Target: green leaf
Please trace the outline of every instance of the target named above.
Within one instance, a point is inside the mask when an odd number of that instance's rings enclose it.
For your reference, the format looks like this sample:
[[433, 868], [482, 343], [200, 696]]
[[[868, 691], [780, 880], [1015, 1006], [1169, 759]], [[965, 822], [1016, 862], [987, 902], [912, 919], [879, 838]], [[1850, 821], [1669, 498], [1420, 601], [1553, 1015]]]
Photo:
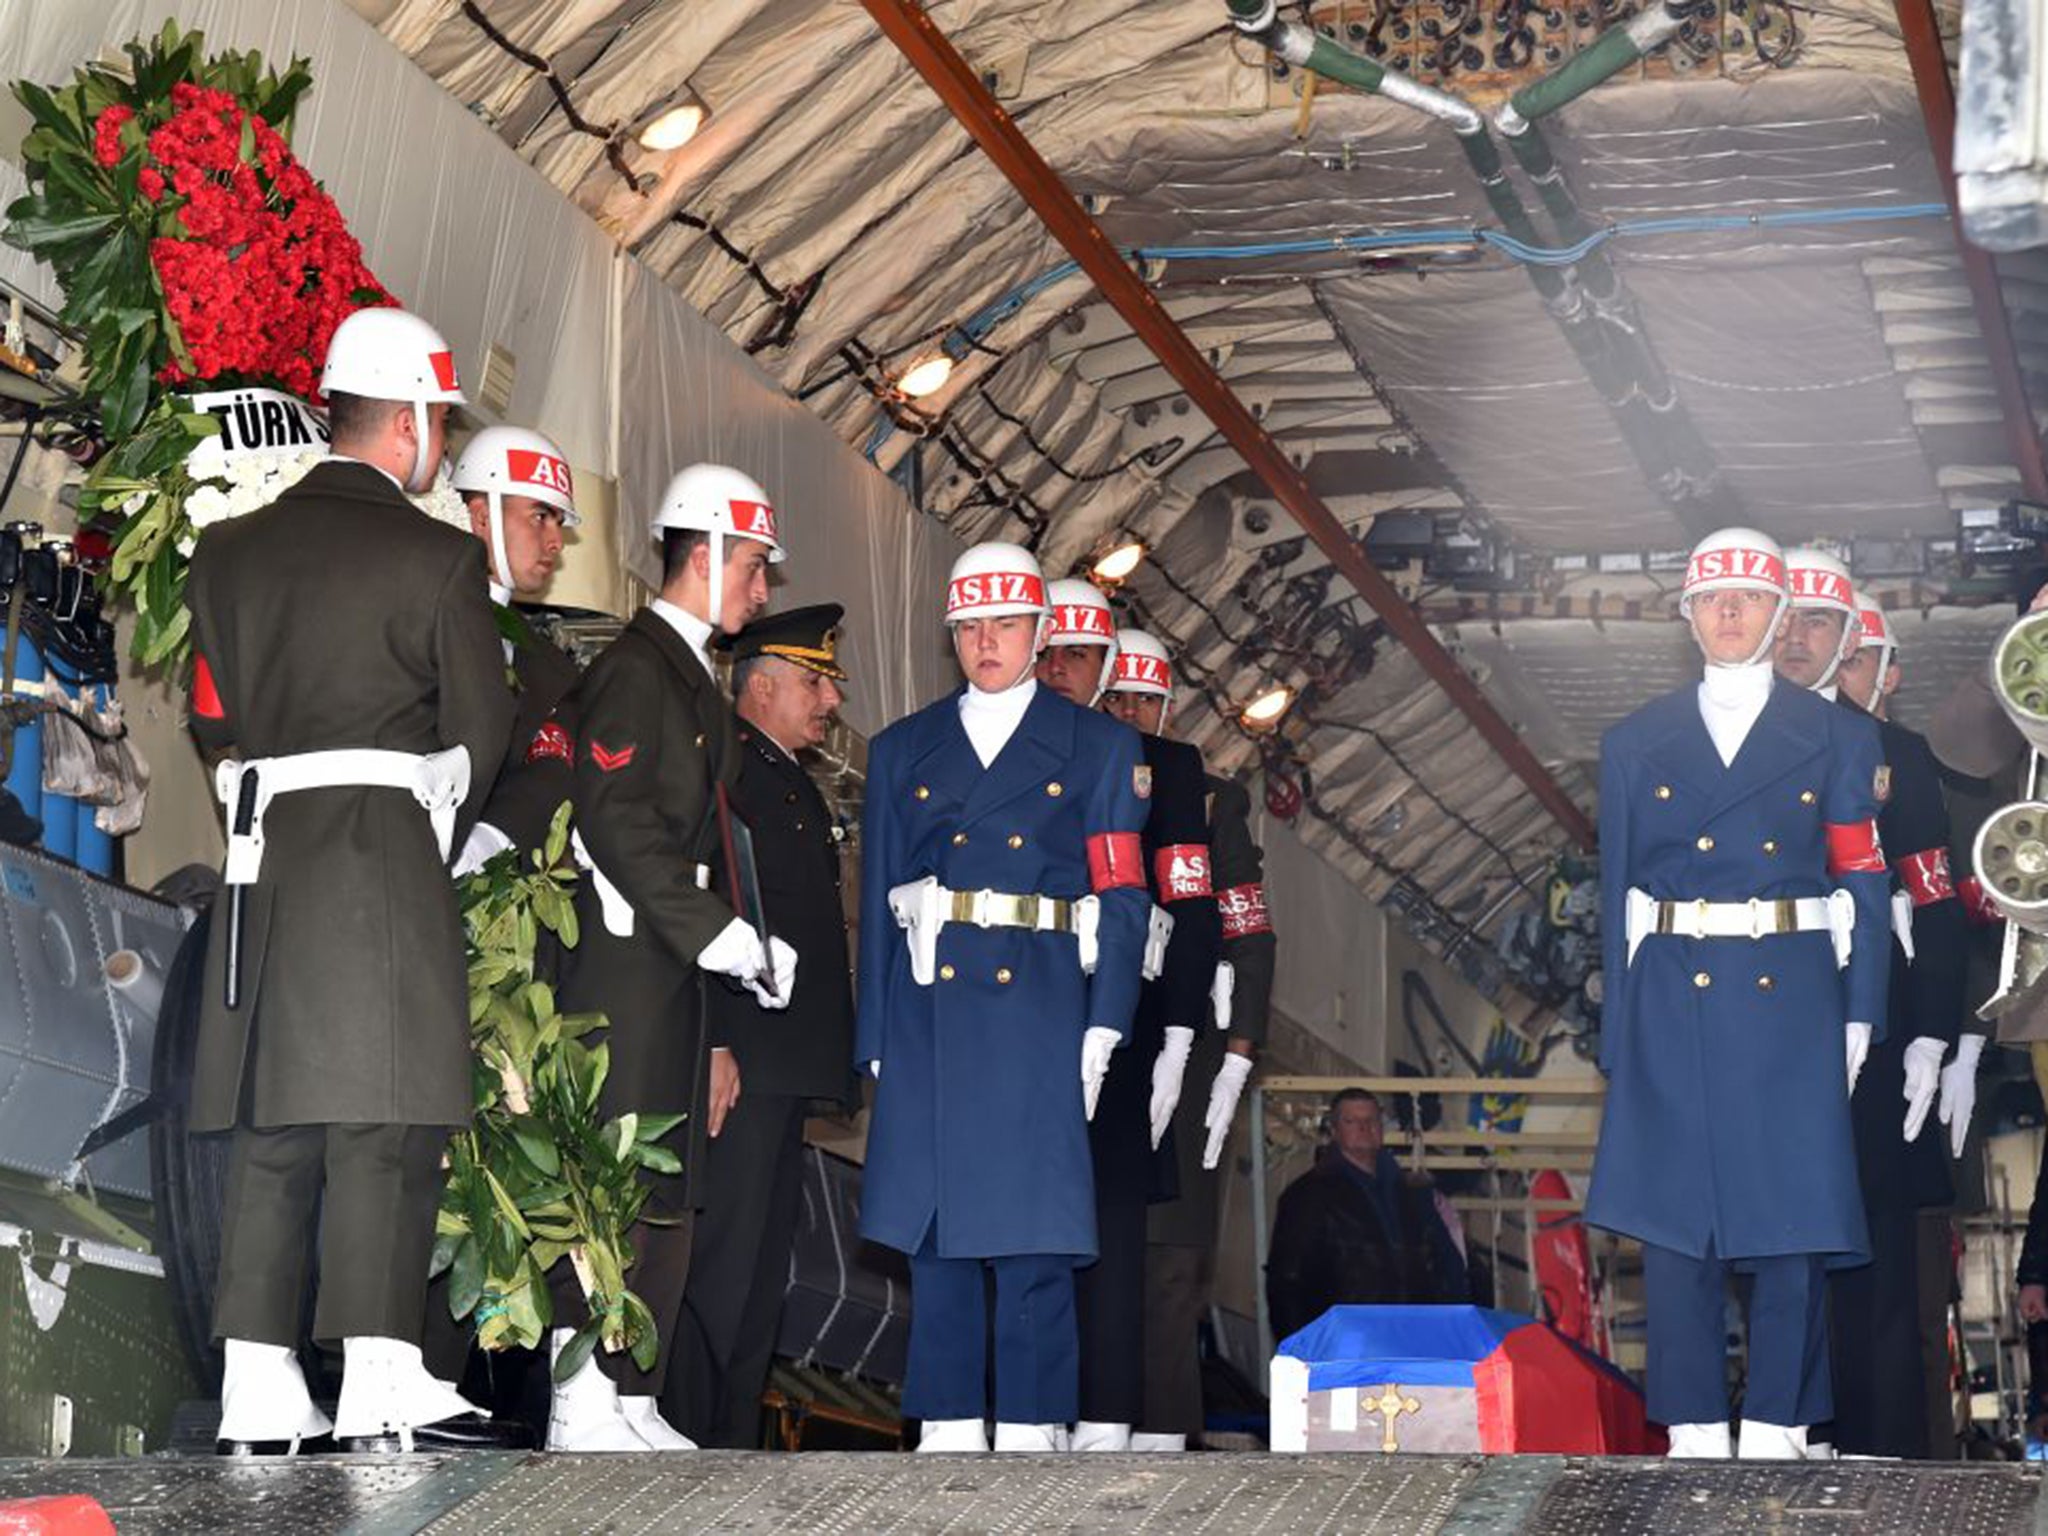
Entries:
[[635, 1365], [644, 1372], [653, 1370], [658, 1353], [659, 1337], [658, 1327], [650, 1311], [632, 1291], [626, 1291], [623, 1297], [627, 1333], [630, 1340], [630, 1353]]
[[451, 1317], [458, 1319], [470, 1316], [481, 1298], [484, 1282], [483, 1254], [475, 1238], [472, 1234], [463, 1238], [456, 1249], [451, 1262], [448, 1302]]
[[522, 1116], [514, 1120], [513, 1129], [519, 1148], [538, 1171], [550, 1177], [559, 1174], [561, 1166], [560, 1156], [552, 1140], [541, 1126], [530, 1116]]
[[629, 1113], [618, 1118], [607, 1127], [607, 1138], [615, 1147], [615, 1157], [620, 1160], [626, 1159], [636, 1140], [638, 1117], [636, 1113]]
[[[7, 243], [28, 251], [41, 252], [102, 233], [119, 221], [114, 213], [92, 212], [50, 217], [10, 219], [5, 236]], [[125, 430], [132, 429], [132, 421]]]
[[665, 1147], [644, 1144], [634, 1147], [634, 1157], [639, 1166], [656, 1173], [669, 1175], [680, 1174], [683, 1169], [682, 1162], [676, 1153]]
[[489, 1187], [491, 1197], [500, 1212], [515, 1232], [522, 1238], [531, 1238], [523, 1214], [494, 1171], [487, 1167], [482, 1171]]
[[552, 1377], [557, 1384], [565, 1383], [574, 1377], [588, 1361], [598, 1341], [600, 1329], [597, 1320], [593, 1319], [580, 1327], [563, 1348], [554, 1365]]
[[657, 1141], [686, 1120], [687, 1116], [683, 1114], [643, 1114], [639, 1116], [637, 1140], [644, 1144]]

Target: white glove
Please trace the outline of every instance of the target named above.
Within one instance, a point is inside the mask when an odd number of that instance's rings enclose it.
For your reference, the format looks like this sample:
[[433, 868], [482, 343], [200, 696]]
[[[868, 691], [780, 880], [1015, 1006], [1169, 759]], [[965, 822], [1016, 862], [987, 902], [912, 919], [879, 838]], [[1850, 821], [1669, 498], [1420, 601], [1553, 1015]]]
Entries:
[[1122, 1038], [1118, 1031], [1105, 1027], [1090, 1027], [1084, 1035], [1080, 1066], [1084, 1100], [1084, 1118], [1091, 1120], [1095, 1111], [1102, 1083], [1108, 1069], [1112, 1053], [1122, 1044]]
[[762, 1007], [771, 1010], [780, 1010], [788, 1007], [792, 998], [798, 958], [793, 948], [783, 940], [771, 935], [769, 942], [769, 959], [773, 975], [774, 989], [772, 993], [763, 984], [762, 975], [769, 967], [763, 967], [745, 982]]
[[1846, 1043], [1846, 1059], [1848, 1091], [1852, 1097], [1859, 1076], [1868, 1054], [1873, 1028], [1869, 1023], [1850, 1022], [1845, 1025]]
[[1965, 1033], [1958, 1038], [1955, 1059], [1941, 1071], [1939, 1118], [1949, 1129], [1952, 1157], [1961, 1157], [1974, 1108], [1977, 1066], [1987, 1038], [1983, 1034]]
[[1903, 1095], [1908, 1105], [1903, 1128], [1905, 1141], [1915, 1141], [1933, 1104], [1940, 1084], [1941, 1065], [1946, 1049], [1944, 1042], [1932, 1037], [1917, 1037], [1907, 1044], [1903, 1053], [1904, 1071]]
[[513, 840], [499, 829], [489, 823], [479, 822], [471, 830], [452, 867], [453, 878], [462, 879], [478, 871], [489, 859], [514, 846]]
[[881, 1063], [879, 1059], [874, 1059], [865, 1064], [873, 1080], [879, 1080]]
[[[765, 1009], [787, 1008], [794, 982], [798, 956], [784, 940], [771, 937], [772, 954], [764, 951], [755, 929], [743, 920], [735, 917], [696, 957], [699, 969], [725, 975], [747, 985]], [[776, 992], [772, 996], [759, 980], [772, 964]]]
[[1216, 1028], [1228, 1031], [1233, 1017], [1234, 966], [1230, 961], [1219, 961], [1212, 980], [1211, 996]]
[[1170, 1123], [1181, 1095], [1184, 1075], [1193, 1043], [1194, 1031], [1187, 1027], [1169, 1026], [1165, 1029], [1165, 1041], [1153, 1065], [1150, 1107], [1151, 1146], [1156, 1149]]
[[1205, 1171], [1217, 1167], [1241, 1095], [1252, 1068], [1252, 1058], [1232, 1052], [1226, 1055], [1212, 1084], [1209, 1104], [1203, 1120], [1208, 1134], [1202, 1162]]

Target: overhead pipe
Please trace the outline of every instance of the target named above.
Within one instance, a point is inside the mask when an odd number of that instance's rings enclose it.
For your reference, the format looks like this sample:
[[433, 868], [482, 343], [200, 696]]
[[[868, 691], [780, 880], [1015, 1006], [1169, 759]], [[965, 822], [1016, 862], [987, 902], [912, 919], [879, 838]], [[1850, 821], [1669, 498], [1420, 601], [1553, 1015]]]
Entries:
[[1383, 620], [1418, 663], [1571, 838], [1583, 848], [1594, 845], [1593, 824], [1418, 615], [1371, 562], [1277, 443], [1209, 363], [989, 92], [986, 86], [915, 0], [862, 0], [864, 7], [1130, 326], [1314, 543]]
[[[1614, 419], [1639, 469], [1689, 531], [1699, 535], [1738, 519], [1738, 512], [1707, 446], [1646, 339], [1639, 314], [1607, 257], [1596, 250], [1567, 268], [1525, 263], [1523, 270]], [[1455, 95], [1422, 84], [1279, 14], [1276, 0], [1224, 0], [1235, 27], [1286, 61], [1357, 89], [1408, 105], [1449, 126], [1506, 234], [1530, 246], [1547, 244], [1511, 183], [1483, 115]], [[1631, 20], [1516, 97], [1538, 116], [1583, 93], [1673, 35], [1684, 19], [1666, 4]], [[1505, 109], [1499, 122], [1569, 246], [1592, 234], [1532, 117]]]
[[1680, 31], [1692, 7], [1683, 0], [1661, 0], [1618, 26], [1608, 28], [1595, 41], [1549, 72], [1514, 92], [1496, 116], [1496, 125], [1512, 139], [1534, 121], [1574, 101], [1662, 46]]
[[1986, 356], [2001, 407], [2006, 438], [2028, 499], [2048, 502], [2048, 468], [2001, 289], [1999, 274], [1991, 254], [1967, 240], [1958, 209], [1954, 161], [1956, 103], [1946, 56], [1931, 0], [1895, 0], [1895, 7], [1945, 199], [1951, 211], [1951, 229], [1971, 295], [1973, 311], [1984, 340]]

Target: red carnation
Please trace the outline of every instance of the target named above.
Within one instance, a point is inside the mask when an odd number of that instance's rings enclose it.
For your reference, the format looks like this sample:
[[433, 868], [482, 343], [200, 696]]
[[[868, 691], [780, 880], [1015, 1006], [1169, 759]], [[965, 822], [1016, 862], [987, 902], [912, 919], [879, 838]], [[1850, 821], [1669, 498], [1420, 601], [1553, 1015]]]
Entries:
[[122, 156], [120, 141], [120, 127], [134, 116], [133, 109], [123, 104], [116, 103], [103, 110], [95, 122], [94, 148], [95, 158], [101, 166], [110, 168], [118, 163]]

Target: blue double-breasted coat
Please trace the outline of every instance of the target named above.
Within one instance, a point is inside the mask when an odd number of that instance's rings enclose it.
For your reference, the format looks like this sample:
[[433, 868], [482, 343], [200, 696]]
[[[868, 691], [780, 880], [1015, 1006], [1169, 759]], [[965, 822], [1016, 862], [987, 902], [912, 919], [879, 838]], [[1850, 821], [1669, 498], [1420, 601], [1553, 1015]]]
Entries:
[[[1846, 1087], [1844, 1025], [1855, 1020], [1884, 1031], [1890, 953], [1888, 875], [1882, 870], [1830, 874], [1827, 827], [1873, 822], [1883, 793], [1882, 754], [1874, 722], [1779, 680], [1732, 763], [1724, 767], [1701, 717], [1696, 684], [1651, 702], [1607, 732], [1601, 754], [1600, 843], [1604, 964], [1601, 1065], [1610, 1080], [1586, 1214], [1591, 1223], [1687, 1255], [1737, 1259], [1790, 1254], [1854, 1255], [1867, 1246]], [[1633, 886], [1662, 901], [1821, 897], [1840, 887], [1854, 896], [1852, 957], [1841, 970], [1825, 929], [1750, 939], [1649, 935], [1628, 962], [1625, 894]]]
[[999, 754], [985, 770], [960, 723], [958, 691], [885, 729], [871, 744], [864, 811], [856, 1060], [881, 1062], [867, 1146], [860, 1223], [861, 1235], [914, 1255], [934, 1221], [936, 1255], [947, 1258], [1096, 1253], [1093, 1183], [1080, 1073], [1083, 1034], [1092, 1026], [1130, 1032], [1151, 900], [1136, 858], [1121, 873], [1136, 881], [1101, 891], [1097, 968], [1084, 975], [1075, 935], [949, 922], [938, 937], [935, 980], [922, 987], [912, 978], [908, 947], [887, 902], [891, 887], [930, 875], [949, 888], [1077, 898], [1090, 894], [1089, 838], [1126, 833], [1131, 856], [1147, 813], [1138, 734], [1041, 686]]

